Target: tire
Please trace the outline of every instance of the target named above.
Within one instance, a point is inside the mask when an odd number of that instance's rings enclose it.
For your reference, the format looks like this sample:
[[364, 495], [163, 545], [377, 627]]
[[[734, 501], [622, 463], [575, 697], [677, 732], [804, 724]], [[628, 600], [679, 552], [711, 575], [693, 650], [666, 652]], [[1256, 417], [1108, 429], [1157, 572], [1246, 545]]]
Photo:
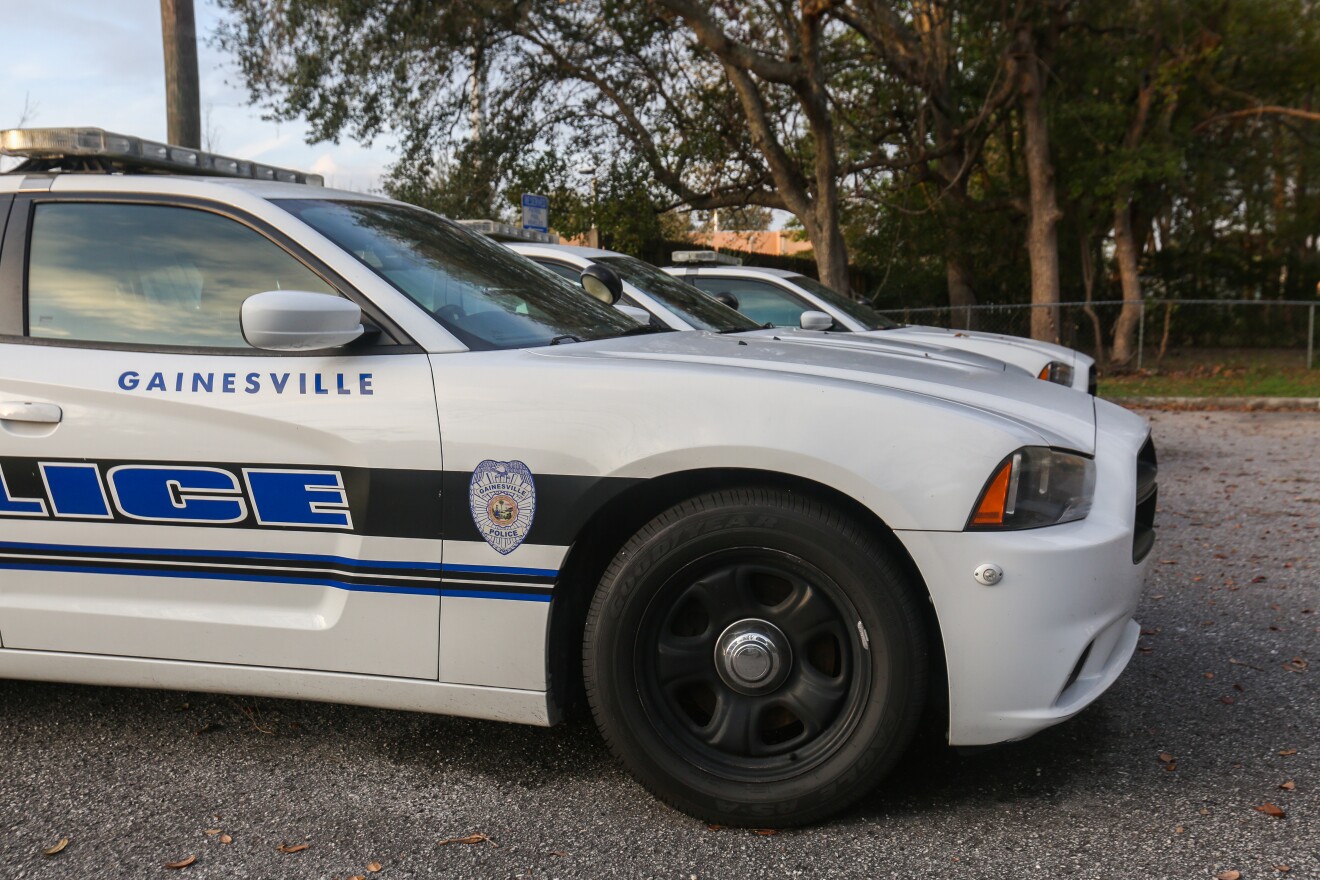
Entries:
[[584, 632], [584, 681], [593, 716], [616, 757], [658, 798], [700, 819], [728, 825], [785, 827], [818, 821], [846, 807], [872, 790], [907, 748], [924, 706], [927, 675], [926, 638], [911, 584], [875, 536], [835, 510], [798, 495], [771, 489], [732, 489], [705, 494], [670, 508], [639, 530], [613, 558], [593, 597]]

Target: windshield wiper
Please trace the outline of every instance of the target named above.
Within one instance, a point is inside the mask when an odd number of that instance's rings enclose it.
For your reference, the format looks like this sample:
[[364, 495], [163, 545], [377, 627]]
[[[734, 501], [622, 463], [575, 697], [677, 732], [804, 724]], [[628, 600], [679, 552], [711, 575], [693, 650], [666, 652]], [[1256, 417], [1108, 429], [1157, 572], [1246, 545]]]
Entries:
[[572, 343], [581, 342], [582, 340], [575, 336], [566, 334], [553, 337], [548, 344], [552, 346], [567, 343]]
[[674, 328], [647, 324], [626, 329], [615, 336], [615, 338], [629, 336], [657, 333], [670, 332], [674, 332]]

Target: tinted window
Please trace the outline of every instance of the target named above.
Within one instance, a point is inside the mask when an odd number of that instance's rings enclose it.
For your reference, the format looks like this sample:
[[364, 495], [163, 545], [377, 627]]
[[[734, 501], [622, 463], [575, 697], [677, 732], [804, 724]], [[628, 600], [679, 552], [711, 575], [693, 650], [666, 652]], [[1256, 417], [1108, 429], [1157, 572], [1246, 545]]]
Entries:
[[681, 280], [645, 262], [631, 256], [604, 256], [596, 261], [614, 268], [623, 279], [659, 301], [696, 329], [724, 332], [758, 329], [760, 325]]
[[432, 316], [470, 348], [487, 350], [528, 347], [617, 336], [637, 327], [633, 321], [553, 273], [497, 243], [430, 212], [397, 203], [361, 201], [282, 200], [277, 203], [344, 249]]
[[758, 325], [769, 324], [778, 327], [799, 327], [801, 314], [815, 307], [809, 302], [771, 283], [752, 279], [736, 277], [721, 278], [704, 275], [688, 277], [690, 282], [712, 296], [721, 293], [730, 293], [739, 301], [738, 310]]
[[240, 308], [247, 296], [271, 290], [297, 290], [334, 294], [333, 289], [305, 266], [261, 234], [229, 218], [199, 210], [171, 206], [120, 204], [47, 203], [35, 205], [28, 269], [28, 335], [41, 338], [173, 346], [247, 347], [240, 330]]

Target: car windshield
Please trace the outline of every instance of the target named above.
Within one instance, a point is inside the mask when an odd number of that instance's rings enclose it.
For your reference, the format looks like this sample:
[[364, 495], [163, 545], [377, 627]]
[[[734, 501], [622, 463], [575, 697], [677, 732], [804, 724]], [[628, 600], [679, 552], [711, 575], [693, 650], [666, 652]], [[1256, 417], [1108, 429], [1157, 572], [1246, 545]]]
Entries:
[[586, 294], [582, 289], [487, 238], [430, 212], [393, 202], [300, 200], [279, 200], [277, 204], [335, 243], [421, 307], [469, 348], [479, 350], [522, 348], [613, 337], [635, 329], [633, 320]]
[[861, 322], [870, 330], [895, 329], [903, 325], [888, 318], [877, 311], [868, 303], [845, 296], [818, 281], [805, 276], [796, 275], [787, 277], [788, 281], [818, 297], [855, 320]]
[[696, 329], [720, 332], [735, 332], [760, 329], [760, 325], [698, 289], [659, 269], [634, 257], [617, 255], [601, 257], [594, 260], [612, 268], [626, 281], [643, 292], [653, 297]]

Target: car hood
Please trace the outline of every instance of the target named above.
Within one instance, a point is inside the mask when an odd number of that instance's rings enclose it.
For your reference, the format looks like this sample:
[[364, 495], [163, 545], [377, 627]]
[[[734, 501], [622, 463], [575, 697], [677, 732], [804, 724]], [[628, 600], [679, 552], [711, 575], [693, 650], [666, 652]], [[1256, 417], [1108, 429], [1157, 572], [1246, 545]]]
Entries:
[[1004, 352], [1014, 350], [1039, 356], [1043, 359], [1042, 364], [1049, 361], [1060, 361], [1074, 367], [1077, 351], [1061, 345], [1020, 337], [979, 331], [959, 330], [919, 325], [905, 325], [891, 330], [874, 331], [874, 337], [889, 337], [908, 341], [967, 348], [985, 355], [1003, 357]]
[[886, 338], [878, 335], [810, 330], [798, 328], [770, 328], [749, 331], [738, 334], [739, 338], [768, 338], [794, 344], [818, 345], [860, 348], [864, 350], [884, 351], [895, 355], [983, 368], [999, 372], [1019, 367], [1011, 367], [1003, 361], [977, 352], [947, 347], [936, 342], [919, 339]]
[[778, 339], [691, 331], [643, 335], [533, 349], [528, 352], [547, 357], [583, 359], [636, 359], [685, 364], [699, 364], [721, 369], [746, 369], [856, 383], [865, 386], [927, 396], [1014, 420], [1041, 436], [1050, 445], [1092, 454], [1095, 441], [1095, 420], [1093, 399], [1054, 384], [1039, 381], [1018, 371], [1006, 372], [1000, 366], [988, 368], [946, 358], [890, 352], [878, 347], [805, 344]]

